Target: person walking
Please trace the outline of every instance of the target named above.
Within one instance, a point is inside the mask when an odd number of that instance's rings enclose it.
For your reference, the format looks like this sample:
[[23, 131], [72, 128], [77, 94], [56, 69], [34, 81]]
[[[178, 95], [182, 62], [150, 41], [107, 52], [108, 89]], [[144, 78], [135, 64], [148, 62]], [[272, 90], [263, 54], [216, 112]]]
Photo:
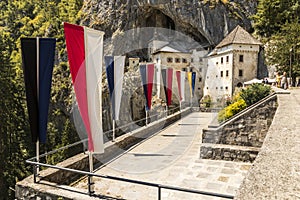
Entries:
[[279, 89], [281, 86], [281, 77], [279, 72], [277, 72], [276, 75], [276, 85]]

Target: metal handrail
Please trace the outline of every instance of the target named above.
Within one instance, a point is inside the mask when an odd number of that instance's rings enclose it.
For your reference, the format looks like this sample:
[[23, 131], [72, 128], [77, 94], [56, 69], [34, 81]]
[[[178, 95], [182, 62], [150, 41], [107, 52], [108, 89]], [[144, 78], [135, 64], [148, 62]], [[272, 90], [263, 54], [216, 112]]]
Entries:
[[[136, 184], [143, 185], [151, 187], [156, 187], [158, 190], [158, 199], [160, 200], [161, 198], [161, 189], [173, 190], [176, 191], [192, 193], [209, 196], [220, 197], [229, 199], [233, 199], [235, 197], [231, 195], [217, 193], [198, 190], [179, 187], [155, 183], [142, 181], [138, 180], [130, 179], [119, 177], [107, 175], [102, 175], [91, 172], [67, 168], [49, 164], [33, 161], [37, 157], [32, 157], [34, 158], [27, 159], [26, 162], [27, 163], [34, 166], [34, 170], [35, 169], [39, 166], [41, 166], [55, 169], [67, 171], [79, 174], [88, 176], [89, 177], [94, 177], [92, 176], [113, 180], [131, 183]], [[40, 155], [40, 158], [50, 155], [62, 150], [67, 149], [87, 141], [87, 139], [83, 139], [83, 140], [70, 144], [55, 150], [50, 151]], [[38, 184], [37, 178], [39, 175], [36, 170], [35, 170], [34, 171], [34, 182]], [[92, 190], [91, 192], [91, 187], [88, 187], [88, 194], [92, 196], [94, 192]], [[143, 118], [143, 119], [138, 120], [126, 125], [126, 126], [130, 126], [130, 125], [139, 121], [145, 120], [147, 118]], [[177, 107], [170, 110], [168, 111], [172, 111], [178, 109], [178, 107]], [[111, 132], [111, 130], [104, 132], [104, 134]], [[155, 116], [160, 114], [156, 114], [148, 117], [152, 117]], [[124, 126], [122, 127], [117, 127], [120, 129], [126, 127]], [[88, 184], [94, 184], [92, 183], [88, 182], [90, 183]], [[181, 112], [180, 109], [179, 112]]]
[[[52, 165], [33, 161], [29, 160], [26, 160], [26, 163], [36, 166], [42, 166], [71, 172], [84, 175], [91, 177], [95, 176], [96, 177], [125, 182], [142, 185], [159, 188], [158, 189], [158, 199], [161, 200], [161, 189], [165, 189], [184, 192], [192, 193], [209, 196], [225, 198], [229, 199], [233, 199], [235, 197], [232, 195], [216, 193], [198, 190], [190, 189], [179, 187], [161, 184], [149, 182], [142, 181], [138, 180], [130, 179], [119, 177], [114, 176], [97, 174], [90, 172], [79, 170], [62, 167]], [[34, 173], [34, 174], [35, 183], [39, 183], [36, 180], [37, 174]], [[93, 192], [89, 191], [90, 192], [86, 193], [93, 197]]]

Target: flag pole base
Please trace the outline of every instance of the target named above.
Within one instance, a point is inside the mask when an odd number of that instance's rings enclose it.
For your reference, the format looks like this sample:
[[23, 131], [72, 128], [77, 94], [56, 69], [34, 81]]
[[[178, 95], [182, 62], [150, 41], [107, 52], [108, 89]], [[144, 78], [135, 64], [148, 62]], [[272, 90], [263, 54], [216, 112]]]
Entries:
[[168, 115], [168, 106], [166, 106], [166, 114], [165, 116], [167, 119]]
[[[40, 182], [39, 181], [38, 176], [39, 178], [39, 174], [40, 168], [39, 170], [39, 166], [38, 164], [34, 166], [34, 183]], [[38, 163], [40, 162], [39, 157], [39, 152], [40, 154], [39, 149], [39, 140], [37, 140], [36, 145], [36, 162]]]
[[115, 121], [114, 118], [112, 124], [113, 122], [113, 135], [112, 140], [114, 143], [115, 139]]
[[[95, 192], [94, 187], [94, 185], [93, 176], [91, 175], [89, 175], [88, 178], [88, 192], [91, 197]], [[92, 152], [89, 152], [89, 170], [92, 174], [93, 170], [93, 157]]]
[[146, 118], [145, 116], [146, 123], [145, 121], [147, 127], [148, 123], [148, 112], [146, 108]]

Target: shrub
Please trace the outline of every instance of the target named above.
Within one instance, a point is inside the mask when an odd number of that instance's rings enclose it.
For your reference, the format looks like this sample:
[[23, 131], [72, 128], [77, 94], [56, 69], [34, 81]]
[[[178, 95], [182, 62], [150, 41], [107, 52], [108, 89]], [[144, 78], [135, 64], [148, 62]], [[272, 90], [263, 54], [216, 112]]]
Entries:
[[242, 90], [240, 94], [241, 98], [244, 99], [247, 105], [248, 106], [249, 106], [257, 102], [270, 94], [271, 90], [271, 87], [267, 85], [258, 84], [254, 84]]
[[237, 113], [241, 111], [247, 107], [257, 102], [270, 94], [271, 90], [271, 87], [267, 85], [258, 84], [254, 84], [250, 86], [249, 86], [245, 89], [243, 89], [239, 92], [234, 95], [232, 101], [232, 103], [223, 109], [218, 113], [218, 121], [221, 122], [226, 120], [230, 118]]
[[204, 95], [202, 102], [206, 108], [210, 108], [211, 107], [212, 99], [210, 95], [206, 95], [205, 97]]
[[223, 109], [218, 113], [218, 121], [221, 122], [226, 120], [230, 118], [237, 113], [241, 111], [247, 107], [246, 102], [242, 99], [240, 99], [235, 102], [231, 104]]

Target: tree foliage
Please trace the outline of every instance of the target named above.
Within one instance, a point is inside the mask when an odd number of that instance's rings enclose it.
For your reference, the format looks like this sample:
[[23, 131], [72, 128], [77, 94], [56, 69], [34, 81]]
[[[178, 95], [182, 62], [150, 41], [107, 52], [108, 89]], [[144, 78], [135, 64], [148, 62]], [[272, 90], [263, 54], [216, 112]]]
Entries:
[[[31, 167], [25, 164], [25, 159], [34, 156], [34, 147], [36, 146], [31, 143], [30, 132], [26, 107], [23, 71], [21, 65], [20, 38], [25, 37], [52, 37], [57, 38], [57, 50], [52, 83], [51, 99], [49, 111], [48, 139], [47, 144], [41, 146], [41, 151], [48, 151], [68, 144], [78, 140], [78, 137], [71, 119], [72, 100], [72, 88], [70, 78], [69, 68], [67, 65], [67, 56], [66, 56], [62, 22], [76, 23], [82, 6], [82, 1], [78, 0], [45, 0], [41, 1], [37, 0], [20, 0], [16, 1], [0, 1], [0, 8], [0, 87], [1, 91], [0, 116], [1, 121], [0, 132], [0, 195], [5, 199], [14, 199], [14, 193], [9, 187], [14, 188], [15, 182], [27, 176], [31, 171]], [[47, 162], [51, 163], [55, 163], [69, 156], [70, 152], [65, 151], [57, 155], [51, 157], [47, 157]]]
[[296, 76], [300, 76], [300, 66], [299, 62], [300, 56], [300, 37], [299, 33], [300, 29], [300, 0], [260, 0], [257, 9], [257, 13], [253, 16], [254, 26], [256, 33], [261, 36], [266, 45], [266, 63], [270, 66], [276, 66], [277, 70], [281, 73], [285, 71], [290, 76], [292, 76], [294, 83]]

